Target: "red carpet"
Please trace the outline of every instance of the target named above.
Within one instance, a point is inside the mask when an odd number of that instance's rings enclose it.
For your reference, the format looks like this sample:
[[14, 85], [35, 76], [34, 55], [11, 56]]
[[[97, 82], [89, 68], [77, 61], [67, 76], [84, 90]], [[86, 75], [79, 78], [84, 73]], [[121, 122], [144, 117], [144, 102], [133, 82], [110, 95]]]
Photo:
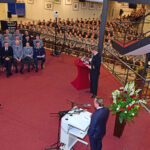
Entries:
[[[62, 55], [61, 57], [55, 57], [47, 56], [47, 61], [44, 70], [41, 70], [37, 73], [34, 72], [28, 73], [25, 70], [24, 75], [14, 73], [13, 76], [8, 79], [5, 76], [5, 74], [0, 72], [0, 103], [4, 104], [4, 109], [0, 109], [0, 150], [44, 150], [44, 148], [56, 141], [57, 134], [57, 130], [58, 118], [51, 115], [48, 113], [56, 112], [69, 109], [71, 105], [65, 99], [69, 99], [79, 103], [92, 104], [93, 102], [89, 94], [85, 93], [85, 90], [78, 91], [69, 83], [75, 79], [77, 72], [76, 67], [73, 62], [75, 58], [71, 56]], [[126, 126], [123, 136], [119, 139], [112, 136], [113, 132], [115, 116], [110, 115], [107, 127], [108, 128], [107, 133], [103, 141], [103, 150], [150, 150], [150, 144], [149, 140], [150, 136], [150, 119], [149, 115], [146, 111], [142, 111], [136, 119], [135, 124], [131, 123]], [[99, 95], [105, 99], [105, 103], [106, 105], [110, 104], [111, 98], [111, 92], [120, 86], [120, 84], [102, 65], [101, 70], [101, 74], [99, 82]], [[89, 150], [86, 146], [80, 143], [77, 143], [74, 148], [77, 150]], [[92, 108], [90, 111], [94, 110]]]

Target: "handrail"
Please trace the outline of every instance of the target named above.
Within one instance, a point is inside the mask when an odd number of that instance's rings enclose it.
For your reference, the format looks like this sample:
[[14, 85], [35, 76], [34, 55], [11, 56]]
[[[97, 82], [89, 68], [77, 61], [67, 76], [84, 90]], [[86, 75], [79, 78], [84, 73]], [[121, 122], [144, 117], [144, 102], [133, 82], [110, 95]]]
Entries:
[[150, 31], [146, 31], [148, 32], [144, 33], [145, 35], [149, 33]]
[[106, 49], [105, 50], [107, 51], [117, 59], [129, 69], [142, 79], [145, 81], [147, 80], [135, 71], [127, 64], [118, 57], [111, 52], [110, 50]]

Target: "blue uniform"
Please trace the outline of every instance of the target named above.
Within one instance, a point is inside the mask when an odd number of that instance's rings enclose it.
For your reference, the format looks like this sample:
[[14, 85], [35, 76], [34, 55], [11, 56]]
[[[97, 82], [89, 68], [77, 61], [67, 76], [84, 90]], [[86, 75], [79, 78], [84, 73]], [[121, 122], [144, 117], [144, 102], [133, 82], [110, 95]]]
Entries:
[[45, 56], [41, 58], [38, 56], [41, 56], [46, 55], [45, 50], [43, 47], [38, 47], [40, 48], [35, 47], [37, 48], [34, 48], [33, 56], [36, 68], [36, 71], [38, 71], [38, 61], [41, 61], [41, 67], [43, 70], [43, 65], [45, 61]]
[[40, 46], [43, 47], [43, 43], [42, 40], [38, 39], [40, 40], [35, 40], [37, 39], [33, 40], [33, 45], [35, 49], [36, 47], [36, 42], [40, 42]]
[[30, 72], [30, 66], [31, 64], [33, 69], [34, 68], [33, 57], [33, 48], [29, 46], [28, 48], [27, 46], [23, 48], [23, 54], [22, 65], [20, 71], [23, 72], [25, 62], [26, 63], [28, 64], [28, 72]]
[[23, 57], [23, 50], [22, 46], [18, 46], [14, 45], [13, 48], [13, 58], [14, 58], [13, 62], [16, 70], [15, 71], [17, 74], [18, 70], [17, 66], [18, 62], [17, 59], [21, 59], [21, 65], [23, 65], [22, 59]]

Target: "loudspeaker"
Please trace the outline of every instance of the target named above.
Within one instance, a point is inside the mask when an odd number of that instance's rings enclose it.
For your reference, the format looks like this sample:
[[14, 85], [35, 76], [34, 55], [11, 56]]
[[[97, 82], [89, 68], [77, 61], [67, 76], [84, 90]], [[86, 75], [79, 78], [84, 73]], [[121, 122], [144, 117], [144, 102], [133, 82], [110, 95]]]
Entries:
[[135, 4], [129, 3], [129, 8], [136, 9], [137, 7], [137, 5]]
[[10, 18], [12, 18], [12, 15], [10, 11], [7, 12], [7, 17]]
[[8, 27], [7, 21], [1, 21], [1, 30], [3, 31], [9, 28]]
[[123, 16], [122, 15], [124, 11], [121, 9], [120, 8], [119, 16]]

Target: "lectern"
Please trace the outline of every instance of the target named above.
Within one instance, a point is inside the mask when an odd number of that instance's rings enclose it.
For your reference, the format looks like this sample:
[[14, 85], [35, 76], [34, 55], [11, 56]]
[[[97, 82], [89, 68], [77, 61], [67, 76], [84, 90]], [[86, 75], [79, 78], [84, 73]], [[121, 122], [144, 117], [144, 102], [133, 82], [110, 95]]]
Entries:
[[78, 72], [77, 76], [71, 83], [77, 90], [86, 89], [90, 88], [89, 71], [89, 69], [83, 62], [80, 58], [77, 58], [74, 62], [75, 66], [76, 65]]
[[82, 139], [84, 139], [84, 138], [87, 134], [88, 129], [90, 124], [91, 118], [91, 113], [86, 110], [80, 109], [82, 108], [74, 107], [73, 109], [69, 111], [66, 115], [62, 117], [61, 122], [61, 128], [60, 143], [62, 143], [61, 150], [71, 150], [71, 148], [77, 143], [75, 142], [80, 142], [88, 146], [88, 143]]

